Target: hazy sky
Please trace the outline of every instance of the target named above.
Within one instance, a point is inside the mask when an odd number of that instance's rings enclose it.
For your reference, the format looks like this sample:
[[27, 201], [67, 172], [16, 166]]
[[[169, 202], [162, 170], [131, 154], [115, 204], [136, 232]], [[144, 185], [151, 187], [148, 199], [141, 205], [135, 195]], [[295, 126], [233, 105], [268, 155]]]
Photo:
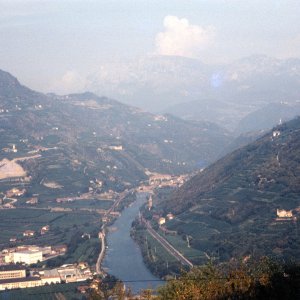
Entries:
[[98, 69], [104, 63], [117, 60], [125, 60], [152, 54], [175, 55], [197, 58], [207, 63], [226, 62], [253, 54], [265, 54], [275, 57], [300, 57], [300, 0], [294, 0], [147, 0], [94, 0], [68, 0], [0, 0], [0, 68], [9, 71], [30, 87], [43, 91], [50, 91], [69, 72], [77, 73], [83, 76]]

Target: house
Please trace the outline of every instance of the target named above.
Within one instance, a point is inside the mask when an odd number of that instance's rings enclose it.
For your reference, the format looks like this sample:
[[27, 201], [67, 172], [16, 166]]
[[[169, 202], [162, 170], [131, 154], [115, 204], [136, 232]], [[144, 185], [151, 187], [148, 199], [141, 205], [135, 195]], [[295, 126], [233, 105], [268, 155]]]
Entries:
[[118, 145], [114, 146], [110, 146], [108, 147], [110, 150], [121, 151], [123, 150], [123, 146], [121, 145]]
[[41, 234], [42, 235], [43, 235], [49, 231], [50, 229], [50, 227], [51, 226], [47, 225], [42, 227], [40, 232]]
[[12, 151], [13, 153], [17, 153], [17, 149], [14, 143], [12, 146]]
[[35, 235], [35, 231], [29, 230], [25, 230], [27, 231], [23, 232], [23, 236], [26, 237], [33, 237]]
[[97, 278], [95, 278], [90, 285], [90, 288], [95, 290], [98, 291], [101, 283], [101, 279]]
[[25, 202], [27, 203], [25, 204], [29, 204], [33, 205], [38, 203], [38, 198], [37, 197], [33, 197]]
[[168, 216], [166, 216], [168, 220], [172, 220], [174, 217], [174, 215], [170, 213], [168, 214], [166, 215]]
[[92, 236], [88, 233], [83, 233], [85, 234], [82, 234], [81, 238], [85, 238], [90, 239], [91, 237]]
[[273, 137], [277, 137], [280, 136], [280, 131], [273, 131]]
[[12, 189], [6, 192], [6, 197], [11, 198], [9, 197], [18, 196], [18, 197], [24, 195], [26, 191], [25, 189], [19, 190], [21, 189], [15, 188]]
[[67, 250], [67, 246], [65, 245], [60, 245], [56, 246], [52, 246], [52, 250], [56, 252], [58, 254], [62, 254], [66, 252]]
[[280, 218], [292, 218], [293, 216], [292, 210], [286, 211], [288, 210], [281, 209], [277, 209], [277, 217]]
[[165, 224], [166, 223], [166, 219], [164, 217], [160, 217], [158, 221], [158, 224], [161, 225]]

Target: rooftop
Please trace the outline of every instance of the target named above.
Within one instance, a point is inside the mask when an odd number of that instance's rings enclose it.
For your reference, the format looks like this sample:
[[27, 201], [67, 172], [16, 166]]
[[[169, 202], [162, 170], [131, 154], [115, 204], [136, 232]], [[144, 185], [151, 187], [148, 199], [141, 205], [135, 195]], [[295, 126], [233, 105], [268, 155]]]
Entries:
[[21, 270], [25, 270], [27, 269], [23, 266], [17, 265], [0, 265], [0, 271], [12, 271], [16, 270], [14, 271]]
[[42, 280], [38, 277], [25, 277], [23, 278], [14, 278], [10, 279], [0, 280], [0, 284], [10, 283], [23, 282], [33, 281], [37, 281]]

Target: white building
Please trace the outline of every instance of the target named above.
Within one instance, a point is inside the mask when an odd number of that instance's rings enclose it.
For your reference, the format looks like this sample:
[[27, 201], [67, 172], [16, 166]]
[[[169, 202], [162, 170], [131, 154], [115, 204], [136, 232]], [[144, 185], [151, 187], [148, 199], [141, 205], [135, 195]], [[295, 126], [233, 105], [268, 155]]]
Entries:
[[277, 209], [277, 216], [280, 218], [292, 218], [293, 216], [292, 210], [286, 211], [288, 210], [281, 209]]
[[29, 250], [25, 251], [20, 251], [14, 252], [12, 253], [13, 259], [13, 263], [24, 263], [29, 265], [32, 264], [36, 263], [43, 260], [43, 258], [42, 251], [32, 251]]
[[170, 214], [166, 214], [168, 215], [166, 216], [168, 220], [170, 220], [174, 219], [174, 215], [172, 213], [168, 213]]
[[273, 131], [273, 137], [277, 137], [280, 136], [280, 131], [276, 130], [277, 131]]
[[162, 225], [166, 223], [166, 219], [164, 217], [160, 217], [162, 218], [159, 218], [158, 223], [160, 225]]
[[41, 280], [43, 285], [48, 284], [54, 284], [61, 283], [61, 279], [57, 269], [52, 269], [54, 270], [46, 270], [39, 272], [41, 277]]

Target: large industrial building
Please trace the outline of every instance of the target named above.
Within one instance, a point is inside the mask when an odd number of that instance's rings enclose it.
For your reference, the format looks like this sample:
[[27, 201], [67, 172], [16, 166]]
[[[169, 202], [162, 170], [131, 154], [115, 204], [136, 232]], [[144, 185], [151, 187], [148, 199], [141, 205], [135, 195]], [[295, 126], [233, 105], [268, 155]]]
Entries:
[[26, 271], [25, 267], [21, 266], [13, 265], [3, 265], [1, 266], [0, 267], [0, 280], [10, 279], [17, 278], [22, 278], [26, 277]]
[[45, 270], [31, 271], [26, 277], [26, 270], [24, 266], [14, 265], [6, 265], [0, 266], [0, 291], [8, 289], [14, 289], [34, 287], [41, 286], [48, 284], [55, 284], [63, 282], [69, 283], [70, 282], [78, 282], [85, 281], [88, 279], [92, 279], [92, 274], [90, 269], [86, 263], [82, 263], [78, 264], [72, 264], [64, 265], [58, 268], [50, 270]]
[[39, 262], [40, 262], [43, 260], [43, 256], [42, 251], [32, 251], [28, 250], [26, 251], [22, 251], [14, 252], [12, 253], [13, 257], [13, 263], [24, 263], [29, 265], [32, 264]]

